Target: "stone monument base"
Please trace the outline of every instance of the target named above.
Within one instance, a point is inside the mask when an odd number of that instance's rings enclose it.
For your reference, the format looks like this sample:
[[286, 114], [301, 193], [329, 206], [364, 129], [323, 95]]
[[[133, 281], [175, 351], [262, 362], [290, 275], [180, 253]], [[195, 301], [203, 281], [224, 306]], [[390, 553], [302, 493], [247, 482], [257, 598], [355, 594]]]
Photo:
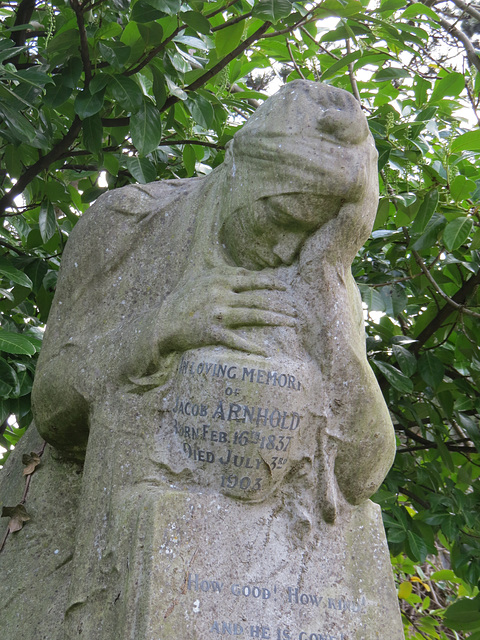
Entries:
[[[121, 579], [122, 589], [96, 604], [67, 604], [72, 568], [76, 503], [81, 475], [75, 470], [51, 458], [51, 450], [48, 446], [39, 469], [35, 474], [26, 504], [33, 520], [8, 539], [0, 561], [15, 587], [13, 592], [5, 585], [2, 614], [7, 638], [58, 640], [77, 637], [86, 640], [215, 640], [220, 637], [277, 640], [404, 640], [403, 631], [379, 507], [368, 500], [357, 508], [343, 503], [335, 524], [317, 523], [311, 532], [305, 519], [294, 522], [285, 507], [247, 503], [217, 495], [142, 486], [137, 494], [136, 507], [120, 509], [118, 525], [136, 540], [127, 554], [118, 558], [119, 566], [129, 566]], [[7, 465], [4, 504], [14, 504], [23, 491], [21, 452], [38, 449], [42, 441], [32, 428]], [[63, 488], [52, 500], [52, 483]]]
[[247, 505], [221, 496], [173, 491], [165, 493], [152, 492], [139, 512], [136, 547], [126, 597], [122, 630], [116, 638], [143, 640], [214, 640], [221, 637], [253, 638], [275, 640], [384, 640], [388, 622], [388, 640], [404, 640], [403, 631], [379, 506], [369, 501], [357, 507], [345, 506], [336, 523], [316, 526], [314, 534], [305, 532], [303, 545], [295, 544], [286, 534], [288, 523], [283, 511], [277, 514], [263, 504]]

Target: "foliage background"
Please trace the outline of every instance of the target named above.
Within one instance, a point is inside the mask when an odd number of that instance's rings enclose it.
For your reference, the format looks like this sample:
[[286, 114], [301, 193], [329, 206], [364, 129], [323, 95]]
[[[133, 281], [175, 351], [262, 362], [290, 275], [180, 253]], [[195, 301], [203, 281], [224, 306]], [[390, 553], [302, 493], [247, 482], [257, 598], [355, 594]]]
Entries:
[[311, 3], [276, 0], [136, 0], [45, 1], [0, 2], [0, 314], [0, 443], [5, 449], [0, 465], [31, 422], [30, 395], [35, 364], [56, 283], [63, 247], [77, 219], [102, 191], [132, 183], [205, 174], [222, 161], [225, 143], [274, 86], [300, 77], [329, 83], [352, 92], [363, 106], [378, 148], [381, 197], [374, 232], [353, 266], [367, 311], [368, 353], [393, 417], [399, 449], [393, 469], [375, 498], [382, 506], [408, 638], [480, 638], [480, 429], [480, 350], [480, 182], [479, 49], [480, 11], [462, 0], [413, 2], [398, 0], [327, 0]]

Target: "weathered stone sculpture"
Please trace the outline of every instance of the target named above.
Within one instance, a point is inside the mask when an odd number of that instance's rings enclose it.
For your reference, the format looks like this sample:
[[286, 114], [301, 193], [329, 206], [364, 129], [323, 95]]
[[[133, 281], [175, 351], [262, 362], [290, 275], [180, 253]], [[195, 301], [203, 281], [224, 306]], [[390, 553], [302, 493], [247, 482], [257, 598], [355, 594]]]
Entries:
[[[83, 466], [80, 498], [69, 496], [69, 514], [76, 509], [75, 544], [62, 541], [74, 557], [65, 559], [64, 593], [56, 597], [52, 616], [65, 615], [47, 637], [90, 640], [205, 640], [224, 635], [281, 640], [399, 640], [403, 638], [379, 511], [369, 500], [391, 465], [395, 442], [387, 408], [366, 359], [361, 304], [350, 270], [352, 259], [370, 232], [377, 204], [376, 151], [360, 107], [350, 94], [325, 85], [295, 80], [262, 105], [229, 145], [224, 164], [204, 178], [127, 187], [104, 195], [79, 222], [68, 243], [33, 391], [36, 426], [57, 453], [37, 473], [47, 479]], [[46, 502], [46, 479], [38, 502]], [[50, 497], [55, 500], [56, 486], [49, 487]], [[40, 508], [35, 525], [42, 528]]]

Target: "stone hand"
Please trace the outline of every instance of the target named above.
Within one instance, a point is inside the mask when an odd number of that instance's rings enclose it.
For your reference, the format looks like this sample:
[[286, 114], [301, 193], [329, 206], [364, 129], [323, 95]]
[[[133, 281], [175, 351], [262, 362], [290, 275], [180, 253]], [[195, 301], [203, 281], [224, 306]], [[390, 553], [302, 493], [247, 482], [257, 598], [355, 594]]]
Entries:
[[190, 278], [179, 285], [162, 306], [160, 312], [159, 343], [161, 351], [184, 350], [212, 344], [222, 345], [234, 349], [266, 355], [263, 348], [235, 332], [236, 329], [258, 326], [279, 326], [296, 327], [296, 311], [287, 293], [285, 284], [270, 274], [254, 272], [242, 269], [225, 266], [225, 268], [212, 270], [203, 275]]

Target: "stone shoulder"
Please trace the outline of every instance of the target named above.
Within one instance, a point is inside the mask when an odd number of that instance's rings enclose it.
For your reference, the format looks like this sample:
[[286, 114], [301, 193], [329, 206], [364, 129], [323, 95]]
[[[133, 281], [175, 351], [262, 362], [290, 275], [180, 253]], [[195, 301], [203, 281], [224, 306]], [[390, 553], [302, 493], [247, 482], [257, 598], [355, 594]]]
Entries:
[[63, 272], [76, 268], [81, 264], [89, 271], [108, 246], [113, 253], [129, 242], [138, 231], [140, 223], [148, 223], [151, 218], [179, 199], [196, 189], [204, 178], [191, 178], [193, 179], [160, 181], [142, 185], [130, 185], [102, 194], [80, 219], [70, 235], [62, 261]]

